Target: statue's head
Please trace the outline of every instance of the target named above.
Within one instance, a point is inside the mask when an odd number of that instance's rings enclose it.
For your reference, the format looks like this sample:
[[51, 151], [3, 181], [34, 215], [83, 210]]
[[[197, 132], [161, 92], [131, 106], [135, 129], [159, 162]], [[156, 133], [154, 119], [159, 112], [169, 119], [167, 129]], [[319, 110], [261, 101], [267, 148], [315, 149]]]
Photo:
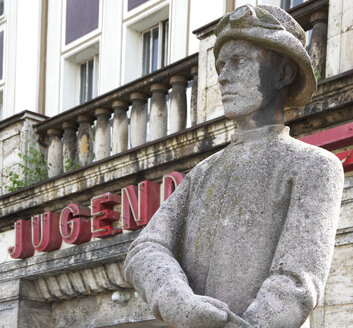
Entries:
[[237, 118], [237, 109], [247, 114], [253, 111], [272, 106], [283, 107], [301, 106], [310, 101], [312, 94], [316, 89], [316, 82], [310, 58], [305, 49], [305, 33], [298, 23], [287, 13], [278, 7], [265, 5], [255, 7], [245, 5], [224, 16], [216, 27], [215, 32], [217, 38], [214, 47], [214, 53], [216, 61], [216, 69], [219, 75], [219, 82], [226, 116], [230, 118]]

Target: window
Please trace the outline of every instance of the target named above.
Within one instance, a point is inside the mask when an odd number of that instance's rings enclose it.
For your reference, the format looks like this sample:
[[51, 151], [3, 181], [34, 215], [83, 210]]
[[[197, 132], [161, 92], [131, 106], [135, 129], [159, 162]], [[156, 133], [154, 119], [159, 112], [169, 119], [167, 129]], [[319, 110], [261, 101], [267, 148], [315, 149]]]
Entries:
[[98, 95], [99, 51], [99, 42], [96, 40], [92, 40], [90, 44], [85, 43], [78, 49], [76, 48], [66, 54], [62, 58], [61, 102], [60, 105], [61, 110], [66, 110], [73, 107], [91, 100]]
[[90, 100], [93, 98], [93, 94], [94, 72], [94, 59], [91, 59], [86, 62], [81, 64], [80, 67], [80, 102], [81, 104]]
[[128, 11], [129, 11], [135, 8], [148, 1], [149, 0], [128, 0]]
[[4, 0], [0, 0], [0, 16], [4, 15]]
[[66, 5], [66, 24], [65, 43], [66, 45], [75, 40], [81, 37], [98, 28], [99, 16], [99, 0], [67, 0]]
[[142, 51], [142, 74], [145, 75], [165, 66], [167, 64], [168, 48], [168, 20], [161, 22], [156, 26], [142, 33], [143, 50]]
[[299, 5], [303, 3], [303, 0], [281, 0], [281, 8], [285, 10], [289, 10], [289, 9]]

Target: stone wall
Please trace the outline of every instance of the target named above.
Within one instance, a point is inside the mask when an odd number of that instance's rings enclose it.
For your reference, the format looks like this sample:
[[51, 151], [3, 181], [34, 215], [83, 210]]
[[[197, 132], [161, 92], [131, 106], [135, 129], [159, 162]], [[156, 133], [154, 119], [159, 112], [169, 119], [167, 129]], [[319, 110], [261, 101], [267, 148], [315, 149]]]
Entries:
[[353, 0], [331, 0], [329, 3], [329, 19], [328, 24], [327, 47], [326, 77], [328, 77], [353, 69], [353, 41], [352, 43], [353, 35]]

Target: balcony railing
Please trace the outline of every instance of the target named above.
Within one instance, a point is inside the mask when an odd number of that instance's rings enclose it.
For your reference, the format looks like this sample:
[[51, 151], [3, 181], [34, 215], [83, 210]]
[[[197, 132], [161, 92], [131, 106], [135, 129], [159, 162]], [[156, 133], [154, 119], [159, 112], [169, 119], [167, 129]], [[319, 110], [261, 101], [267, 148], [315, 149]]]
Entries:
[[[51, 165], [47, 176], [52, 177], [62, 174], [64, 169], [68, 170], [75, 167], [88, 165], [94, 160], [101, 160], [110, 156], [144, 144], [147, 140], [147, 129], [149, 128], [149, 142], [167, 136], [168, 121], [170, 134], [177, 132], [186, 128], [187, 118], [187, 103], [190, 103], [189, 110], [192, 126], [196, 121], [197, 87], [198, 56], [195, 54], [155, 72], [125, 85], [84, 104], [62, 113], [36, 126], [36, 132], [41, 136], [40, 140], [47, 146], [47, 160]], [[187, 100], [187, 87], [190, 81], [192, 86], [189, 102]]]

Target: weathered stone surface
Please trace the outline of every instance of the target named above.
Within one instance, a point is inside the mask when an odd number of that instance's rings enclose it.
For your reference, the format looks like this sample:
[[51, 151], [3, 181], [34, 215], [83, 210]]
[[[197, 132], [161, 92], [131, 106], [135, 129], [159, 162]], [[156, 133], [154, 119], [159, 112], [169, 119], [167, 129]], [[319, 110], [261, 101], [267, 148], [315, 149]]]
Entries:
[[316, 75], [316, 77], [321, 79], [325, 77], [326, 61], [327, 37], [327, 20], [328, 20], [326, 11], [318, 12], [314, 13], [311, 17], [311, 23], [313, 27], [309, 52]]
[[43, 302], [43, 299], [40, 298], [32, 281], [17, 279], [14, 280], [0, 283], [0, 327], [17, 327], [21, 328], [34, 327], [39, 328], [52, 327], [51, 322], [51, 312], [50, 305]]
[[130, 127], [130, 134], [131, 148], [136, 147], [141, 145], [146, 142], [146, 135], [147, 113], [147, 108], [146, 106], [147, 98], [145, 94], [138, 92], [130, 94], [130, 98], [132, 102], [131, 112]]
[[47, 160], [49, 165], [48, 172], [48, 177], [50, 178], [59, 175], [63, 172], [63, 162], [61, 137], [62, 133], [61, 130], [57, 129], [49, 129], [48, 132], [49, 141], [48, 144], [48, 155]]
[[[268, 6], [253, 8], [248, 5], [239, 8], [222, 19], [216, 29], [217, 38], [215, 48], [216, 67], [225, 115], [237, 122], [238, 128], [233, 136], [231, 145], [200, 163], [185, 178], [173, 194], [158, 210], [148, 225], [131, 245], [125, 263], [126, 277], [151, 307], [155, 316], [174, 327], [204, 328], [209, 327], [253, 327], [260, 328], [285, 327], [290, 328], [309, 327], [307, 319], [323, 293], [330, 266], [343, 186], [343, 171], [340, 161], [331, 153], [298, 141], [289, 136], [289, 129], [284, 126], [284, 106], [310, 100], [313, 90], [313, 73], [309, 58], [304, 48], [303, 32], [290, 16], [280, 9]], [[281, 54], [267, 49], [269, 41], [271, 48], [280, 49]]]
[[154, 140], [163, 137], [167, 134], [167, 100], [166, 95], [168, 92], [168, 86], [161, 84], [154, 84], [151, 86], [152, 98], [151, 96], [150, 117], [150, 140]]
[[74, 165], [74, 163], [78, 164], [77, 151], [76, 146], [77, 148], [77, 142], [76, 133], [77, 127], [75, 123], [71, 122], [64, 122], [62, 128], [63, 128], [62, 149], [63, 162], [63, 166], [67, 168], [65, 171], [68, 169], [72, 169], [69, 167]]
[[103, 327], [132, 328], [139, 327], [143, 328], [162, 327], [169, 327], [159, 321], [155, 320], [151, 314], [148, 306], [144, 303], [140, 297], [133, 296], [126, 304], [122, 305], [114, 303], [111, 299], [113, 293], [103, 293], [96, 296], [91, 296], [53, 304], [52, 306], [53, 326], [57, 328], [76, 327], [74, 328]]
[[28, 111], [24, 111], [0, 122], [0, 178], [0, 195], [5, 194], [7, 191], [6, 186], [10, 186], [9, 177], [10, 172], [12, 171], [18, 174], [20, 179], [26, 179], [21, 174], [18, 164], [21, 160], [18, 155], [20, 153], [23, 155], [28, 155], [29, 146], [29, 142], [34, 142], [36, 139], [35, 134], [33, 129], [33, 125], [44, 120], [46, 117], [42, 115]]
[[170, 77], [170, 83], [172, 86], [170, 101], [170, 116], [169, 125], [170, 133], [174, 133], [186, 128], [186, 123], [187, 109], [186, 92], [186, 88], [188, 80], [187, 76], [179, 75], [175, 75]]
[[[63, 273], [68, 273], [71, 282], [77, 278], [74, 275], [71, 279], [71, 273], [67, 272], [83, 270], [87, 270], [94, 267], [95, 273], [87, 272], [87, 280], [89, 280], [88, 274], [94, 275], [92, 284], [96, 284], [98, 292], [100, 283], [105, 284], [104, 280], [109, 281], [116, 286], [123, 287], [129, 287], [122, 275], [120, 265], [117, 267], [113, 264], [111, 268], [110, 264], [122, 261], [132, 240], [138, 235], [138, 231], [100, 240], [94, 241], [84, 244], [53, 252], [46, 253], [23, 260], [9, 262], [0, 264], [0, 282], [4, 282], [22, 278], [35, 280], [36, 279], [48, 277], [57, 277]], [[56, 278], [51, 280], [53, 286], [57, 285], [58, 292], [65, 299], [65, 294], [61, 289], [61, 282]], [[99, 282], [96, 276], [102, 265], [107, 278], [105, 278]], [[89, 293], [86, 284], [81, 292], [74, 283], [72, 287], [77, 293]], [[43, 298], [53, 298], [49, 296], [43, 296]], [[84, 276], [80, 276], [84, 280]]]
[[327, 281], [325, 292], [324, 300], [324, 304], [328, 306], [348, 304], [353, 304], [353, 277], [351, 273], [353, 260], [353, 244], [347, 245], [336, 247], [334, 252], [332, 264], [329, 277]]
[[95, 114], [97, 118], [97, 122], [95, 136], [95, 156], [96, 160], [100, 160], [109, 156], [111, 147], [110, 129], [110, 125], [109, 121], [111, 114], [111, 110], [103, 108], [98, 108], [100, 109], [96, 109]]
[[91, 126], [91, 118], [85, 115], [81, 115], [76, 119], [79, 125], [77, 139], [77, 146], [78, 158], [80, 166], [84, 166], [91, 163], [94, 157], [93, 150], [93, 134]]
[[329, 2], [329, 16], [327, 48], [327, 63], [326, 68], [327, 72], [327, 76], [332, 76], [339, 73], [344, 72], [353, 68], [352, 45], [351, 39], [353, 34], [352, 32], [353, 20], [353, 11], [351, 1], [346, 1], [338, 0]]
[[120, 101], [114, 101], [112, 106], [114, 110], [113, 127], [112, 132], [112, 153], [115, 154], [128, 150], [128, 116], [127, 118], [128, 103]]

